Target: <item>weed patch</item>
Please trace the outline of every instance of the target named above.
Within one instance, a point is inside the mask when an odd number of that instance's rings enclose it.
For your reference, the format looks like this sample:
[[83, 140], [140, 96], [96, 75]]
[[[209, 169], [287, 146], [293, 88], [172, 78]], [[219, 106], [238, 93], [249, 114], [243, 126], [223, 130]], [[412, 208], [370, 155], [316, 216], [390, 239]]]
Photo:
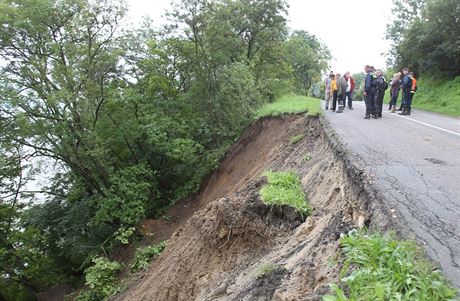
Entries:
[[261, 265], [256, 272], [256, 275], [255, 275], [257, 279], [260, 279], [268, 277], [274, 273], [278, 271], [282, 270], [282, 267], [276, 264], [272, 263], [268, 263]]
[[304, 136], [303, 134], [299, 134], [301, 135], [297, 135], [290, 138], [290, 140], [291, 144], [296, 144], [302, 140], [303, 140]]
[[302, 161], [304, 163], [305, 163], [311, 160], [312, 158], [310, 153], [307, 153], [303, 156]]
[[449, 284], [439, 271], [434, 271], [431, 265], [424, 260], [420, 250], [415, 243], [408, 241], [399, 241], [392, 235], [370, 234], [360, 231], [342, 237], [340, 243], [345, 257], [344, 266], [342, 270], [340, 288], [337, 284], [330, 285], [334, 294], [323, 297], [323, 301], [372, 300], [424, 300], [429, 301], [456, 300], [457, 293]]
[[267, 184], [263, 186], [260, 191], [260, 195], [263, 202], [269, 205], [281, 206], [282, 205], [287, 205], [295, 208], [298, 212], [304, 216], [308, 216], [312, 210], [307, 202], [305, 194], [302, 188], [299, 176], [294, 171], [284, 172], [275, 172], [269, 171], [264, 173], [264, 175], [267, 179]]

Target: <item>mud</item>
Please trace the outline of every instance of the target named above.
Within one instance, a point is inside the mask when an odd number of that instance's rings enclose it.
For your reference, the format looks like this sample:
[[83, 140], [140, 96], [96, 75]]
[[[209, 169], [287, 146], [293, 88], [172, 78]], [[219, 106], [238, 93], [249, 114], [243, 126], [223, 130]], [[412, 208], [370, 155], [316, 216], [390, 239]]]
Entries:
[[[267, 118], [259, 121], [246, 132], [245, 136], [232, 147], [218, 169], [205, 183], [201, 192], [194, 197], [178, 204], [172, 211], [177, 221], [160, 224], [152, 221], [154, 227], [147, 229], [155, 235], [156, 229], [161, 229], [161, 238], [168, 238], [165, 251], [153, 262], [148, 270], [125, 284], [128, 288], [114, 300], [273, 300], [277, 301], [300, 300], [319, 300], [328, 290], [329, 284], [338, 280], [340, 265], [337, 261], [338, 243], [339, 236], [353, 228], [367, 226], [371, 228], [385, 229], [391, 226], [387, 218], [388, 210], [382, 204], [380, 195], [372, 186], [373, 179], [362, 172], [361, 162], [348, 153], [329, 126], [322, 118], [315, 118], [299, 115], [276, 119]], [[267, 206], [260, 201], [259, 191], [265, 180], [260, 175], [267, 169], [280, 171], [293, 170], [299, 173], [304, 190], [313, 209], [312, 214], [305, 220], [289, 207], [277, 208]], [[274, 264], [280, 268], [265, 277], [256, 277], [259, 270], [268, 264]], [[290, 144], [290, 137], [303, 134], [305, 139], [294, 145]]]

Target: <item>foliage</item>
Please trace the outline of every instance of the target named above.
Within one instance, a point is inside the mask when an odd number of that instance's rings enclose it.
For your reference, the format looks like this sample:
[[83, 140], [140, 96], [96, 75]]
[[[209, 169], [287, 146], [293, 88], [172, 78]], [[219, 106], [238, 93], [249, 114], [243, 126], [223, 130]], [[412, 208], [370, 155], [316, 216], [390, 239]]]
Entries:
[[286, 114], [296, 114], [306, 112], [310, 116], [315, 116], [320, 115], [322, 111], [320, 105], [320, 100], [318, 99], [296, 95], [284, 95], [272, 103], [268, 103], [263, 106], [257, 111], [256, 116], [257, 119], [267, 116], [277, 117]]
[[390, 65], [397, 69], [407, 66], [416, 71], [422, 73], [439, 74], [447, 76], [453, 76], [460, 75], [460, 45], [458, 39], [460, 32], [460, 20], [457, 18], [460, 13], [460, 2], [453, 0], [393, 0], [394, 4], [393, 13], [395, 18], [387, 27], [387, 38], [393, 41], [392, 51], [390, 53]]
[[260, 192], [260, 196], [263, 202], [269, 205], [276, 206], [288, 205], [294, 208], [305, 217], [309, 215], [311, 211], [309, 204], [307, 203], [305, 194], [303, 190], [299, 176], [294, 171], [284, 172], [276, 172], [268, 171], [263, 174], [267, 179], [267, 184], [263, 186]]
[[331, 55], [329, 51], [315, 36], [303, 31], [294, 31], [284, 45], [288, 63], [289, 62], [292, 69], [295, 80], [295, 92], [308, 96], [308, 92], [313, 83], [321, 78], [320, 77], [321, 71], [327, 69], [329, 60], [331, 59]]
[[83, 301], [90, 300], [105, 300], [109, 296], [119, 291], [120, 287], [117, 285], [117, 281], [116, 274], [121, 270], [122, 266], [121, 264], [115, 261], [111, 261], [104, 257], [97, 257], [92, 259], [93, 265], [89, 267], [85, 270], [85, 276], [86, 284], [91, 290], [81, 295], [77, 300]]
[[303, 140], [304, 136], [303, 134], [298, 134], [300, 135], [292, 136], [290, 139], [291, 144], [295, 144]]
[[397, 240], [393, 235], [370, 234], [363, 231], [359, 231], [342, 237], [340, 242], [345, 258], [341, 281], [346, 289], [342, 289], [335, 284], [331, 286], [334, 295], [324, 296], [324, 301], [368, 300], [454, 300], [457, 292], [450, 286], [439, 271], [434, 271], [429, 263], [423, 260], [418, 247], [413, 242]]
[[[329, 57], [327, 49], [313, 36], [305, 32], [289, 33], [286, 25], [287, 3], [283, 0], [252, 1], [242, 0], [222, 0], [216, 1], [188, 0], [178, 1], [170, 11], [168, 25], [156, 31], [148, 21], [139, 28], [122, 28], [127, 7], [122, 0], [84, 0], [78, 1], [26, 0], [22, 1], [0, 0], [0, 235], [0, 286], [7, 300], [30, 299], [38, 292], [60, 283], [76, 283], [93, 256], [107, 253], [109, 257], [115, 248], [128, 242], [134, 228], [143, 218], [161, 216], [167, 207], [198, 189], [203, 178], [215, 168], [224, 152], [250, 123], [266, 101], [316, 78]], [[320, 112], [318, 103], [302, 98], [303, 105], [294, 104], [298, 111], [313, 114]], [[39, 175], [46, 175], [48, 179], [43, 185], [37, 181]]]
[[135, 272], [141, 270], [146, 269], [151, 261], [158, 257], [164, 249], [165, 245], [164, 241], [156, 245], [150, 246], [149, 246], [142, 248], [138, 248], [136, 251], [131, 268], [130, 266], [131, 270]]
[[277, 264], [273, 263], [264, 263], [266, 264], [262, 264], [257, 270], [255, 275], [257, 279], [260, 279], [268, 277], [274, 273], [275, 273], [283, 269], [282, 267]]

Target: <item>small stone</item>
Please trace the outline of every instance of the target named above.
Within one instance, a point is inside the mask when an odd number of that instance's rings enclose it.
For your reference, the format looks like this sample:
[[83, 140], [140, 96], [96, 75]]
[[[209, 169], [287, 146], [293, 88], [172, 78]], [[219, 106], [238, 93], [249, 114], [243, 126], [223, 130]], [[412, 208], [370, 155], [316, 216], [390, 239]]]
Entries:
[[397, 218], [397, 215], [393, 214], [392, 216], [393, 218]]
[[392, 208], [392, 209], [389, 210], [393, 213], [397, 212], [396, 211], [396, 210]]

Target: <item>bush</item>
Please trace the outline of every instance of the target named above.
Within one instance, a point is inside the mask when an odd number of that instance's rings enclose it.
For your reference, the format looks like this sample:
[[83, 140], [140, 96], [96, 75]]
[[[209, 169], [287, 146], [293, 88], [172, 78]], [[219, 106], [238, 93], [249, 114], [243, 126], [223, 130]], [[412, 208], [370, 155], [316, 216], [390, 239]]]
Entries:
[[104, 257], [96, 257], [91, 261], [95, 264], [85, 270], [85, 283], [91, 290], [84, 293], [79, 296], [77, 300], [82, 301], [94, 301], [105, 300], [107, 297], [116, 293], [120, 290], [120, 286], [117, 284], [117, 280], [116, 275], [122, 268], [121, 264], [115, 261], [111, 261]]
[[267, 184], [262, 187], [260, 194], [262, 201], [267, 204], [276, 206], [287, 205], [293, 207], [303, 216], [308, 216], [311, 211], [310, 205], [306, 202], [306, 198], [302, 188], [299, 176], [294, 171], [284, 172], [275, 172], [269, 171], [263, 174], [267, 177]]
[[370, 300], [424, 300], [428, 301], [445, 300], [454, 300], [456, 293], [439, 271], [434, 271], [431, 265], [421, 257], [419, 248], [412, 242], [395, 240], [394, 235], [368, 234], [362, 231], [342, 237], [340, 242], [345, 256], [344, 266], [341, 273], [341, 280], [346, 289], [341, 288], [334, 284], [331, 286], [334, 295], [324, 296], [323, 301]]
[[156, 245], [150, 246], [148, 246], [144, 248], [138, 248], [136, 251], [133, 262], [131, 266], [131, 271], [135, 272], [141, 270], [146, 269], [151, 261], [159, 256], [164, 249], [165, 247], [165, 243], [164, 241]]
[[272, 263], [268, 263], [261, 265], [256, 272], [255, 276], [256, 276], [257, 279], [261, 279], [269, 276], [283, 269], [282, 267], [276, 264]]

